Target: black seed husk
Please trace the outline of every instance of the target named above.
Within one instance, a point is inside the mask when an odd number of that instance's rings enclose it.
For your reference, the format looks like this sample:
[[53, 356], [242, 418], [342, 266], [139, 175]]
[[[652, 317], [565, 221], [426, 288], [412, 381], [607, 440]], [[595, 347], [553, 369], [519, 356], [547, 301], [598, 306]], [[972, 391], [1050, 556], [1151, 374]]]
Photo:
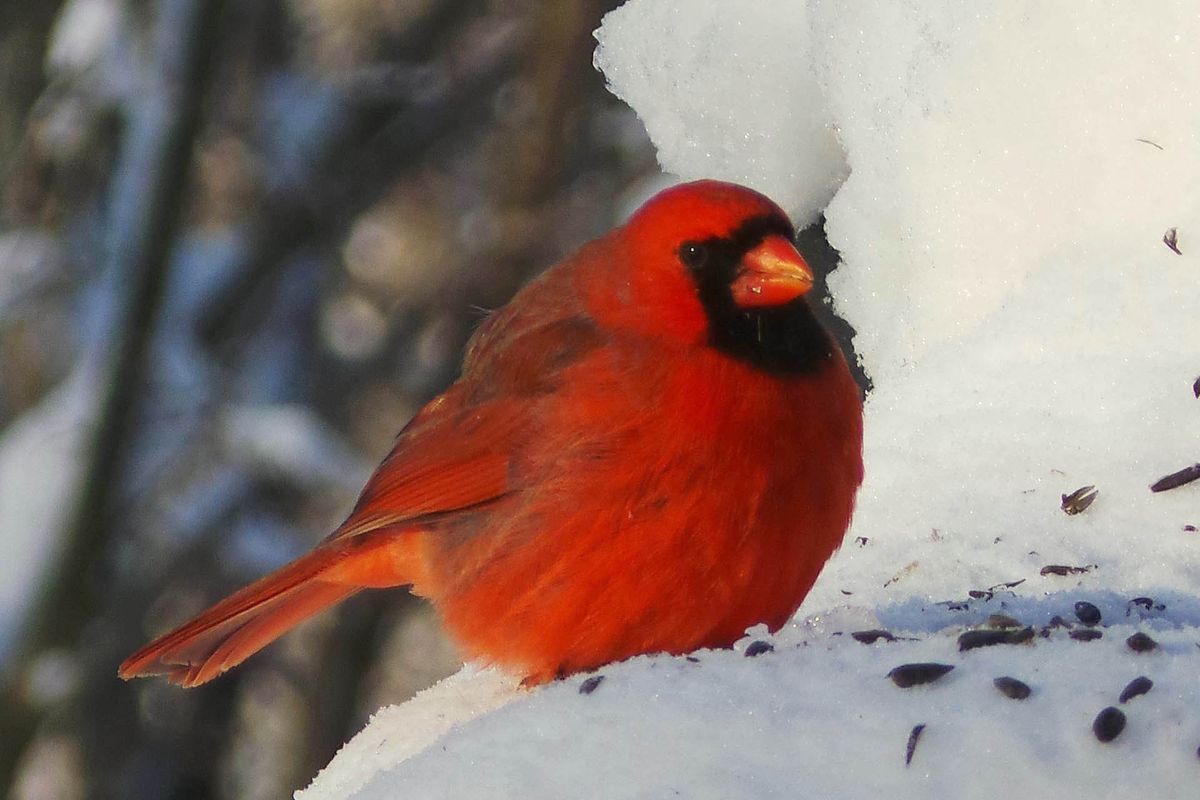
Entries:
[[958, 638], [959, 651], [965, 651], [981, 647], [1005, 644], [1019, 644], [1032, 640], [1034, 632], [1032, 627], [1017, 629], [983, 629], [967, 631], [961, 634]]
[[1142, 632], [1137, 632], [1126, 639], [1127, 646], [1132, 650], [1139, 653], [1146, 652], [1156, 649], [1158, 643], [1148, 635]]
[[1076, 515], [1086, 510], [1094, 501], [1099, 493], [1092, 484], [1077, 489], [1069, 494], [1061, 495], [1061, 508], [1067, 515]]
[[744, 656], [749, 658], [756, 657], [765, 653], [774, 652], [774, 647], [771, 643], [761, 640], [756, 640], [749, 645], [744, 652]]
[[994, 678], [993, 684], [1000, 692], [1011, 699], [1020, 700], [1028, 698], [1031, 693], [1031, 688], [1026, 684], [1018, 679], [1007, 676]]
[[1102, 710], [1095, 719], [1092, 726], [1094, 735], [1100, 742], [1105, 743], [1115, 740], [1123, 730], [1126, 724], [1126, 717], [1124, 713], [1115, 707], [1110, 706]]
[[1173, 252], [1178, 255], [1183, 255], [1179, 247], [1178, 232], [1177, 227], [1170, 227], [1165, 232], [1162, 239], [1163, 243]]
[[955, 668], [951, 665], [929, 662], [902, 664], [891, 670], [887, 675], [895, 685], [901, 688], [908, 688], [933, 682]]
[[1165, 476], [1157, 480], [1150, 486], [1150, 490], [1155, 493], [1174, 489], [1200, 479], [1200, 462]]
[[1123, 704], [1132, 699], [1147, 693], [1153, 688], [1153, 681], [1147, 677], [1143, 676], [1139, 676], [1131, 681], [1122, 691], [1119, 696], [1119, 702]]
[[906, 746], [905, 762], [906, 766], [910, 765], [918, 742], [922, 733], [926, 726], [923, 722], [914, 726], [911, 731]]
[[1044, 566], [1040, 571], [1040, 575], [1044, 576], [1054, 574], [1052, 575], [1063, 576], [1074, 574], [1083, 574], [1089, 572], [1095, 565], [1075, 566], [1053, 564]]
[[584, 695], [589, 695], [596, 690], [600, 684], [604, 681], [605, 675], [593, 675], [582, 682], [579, 687], [579, 694]]
[[1092, 603], [1085, 601], [1080, 601], [1075, 603], [1074, 610], [1076, 617], [1083, 623], [1087, 625], [1096, 625], [1100, 623], [1102, 618], [1100, 610]]

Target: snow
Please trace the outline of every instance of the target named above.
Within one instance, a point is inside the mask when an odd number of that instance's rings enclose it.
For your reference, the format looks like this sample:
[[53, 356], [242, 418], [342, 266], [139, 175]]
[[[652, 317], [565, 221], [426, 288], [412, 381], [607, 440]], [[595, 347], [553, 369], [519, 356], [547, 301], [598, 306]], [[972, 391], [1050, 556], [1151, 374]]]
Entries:
[[[1200, 483], [1152, 495], [1153, 480], [1200, 460], [1200, 403], [1191, 388], [1200, 371], [1200, 100], [1200, 19], [1192, 2], [1141, 4], [861, 2], [633, 0], [604, 19], [596, 59], [613, 89], [643, 118], [665, 170], [682, 178], [712, 176], [741, 181], [773, 195], [802, 223], [825, 215], [827, 233], [844, 261], [829, 280], [835, 306], [857, 331], [855, 345], [875, 386], [865, 406], [867, 476], [847, 541], [772, 652], [750, 659], [737, 652], [698, 653], [699, 662], [648, 656], [604, 669], [605, 680], [590, 695], [578, 693], [582, 675], [517, 697], [504, 708], [451, 727], [431, 748], [363, 761], [353, 742], [303, 797], [793, 797], [1194, 796], [1200, 740], [1200, 533]], [[1083, 643], [1056, 627], [1029, 643], [957, 652], [957, 635], [1001, 611], [1041, 630], [1056, 614], [1070, 620], [1075, 601], [1094, 602], [1103, 613], [1102, 639]], [[1092, 736], [1091, 721], [1140, 673], [1154, 679], [1155, 689], [1124, 704], [1129, 727], [1107, 745]], [[883, 678], [897, 664], [922, 660], [957, 667], [931, 686], [900, 690]], [[428, 712], [401, 708], [378, 717], [362, 736], [375, 742], [425, 726]], [[1061, 497], [1087, 484], [1100, 489], [1095, 504], [1076, 516], [1062, 512]], [[1034, 688], [1027, 700], [1009, 700], [989, 684], [1001, 674], [1019, 677]], [[865, 646], [844, 633], [883, 626], [902, 639]], [[1123, 641], [1137, 629], [1159, 640], [1155, 651], [1135, 654]], [[903, 762], [909, 731], [925, 723], [910, 766]], [[1130, 600], [1152, 597], [1149, 611]]]
[[[848, 171], [811, 58], [814, 32], [806, 23], [807, 10], [803, 4], [777, 1], [742, 4], [731, 21], [724, 0], [695, 0], [691, 2], [629, 3], [606, 16], [594, 62], [610, 79], [610, 89], [638, 112], [668, 172], [735, 181], [756, 187], [789, 209], [798, 225], [813, 223]], [[780, 26], [781, 15], [790, 22]]]
[[[1200, 728], [1200, 684], [1195, 679], [1194, 635], [1174, 629], [1156, 633], [1162, 652], [1134, 655], [1122, 641], [1133, 625], [1107, 627], [1103, 639], [1085, 644], [1068, 640], [1065, 631], [1035, 645], [959, 653], [953, 636], [866, 645], [817, 625], [794, 628], [775, 641], [776, 651], [749, 659], [734, 651], [700, 652], [698, 661], [643, 657], [603, 670], [604, 679], [590, 695], [578, 692], [584, 675], [559, 682], [461, 725], [439, 743], [389, 769], [374, 771], [388, 734], [401, 735], [422, 719], [393, 708], [379, 714], [333, 763], [356, 784], [335, 784], [323, 774], [298, 800], [348, 796], [363, 800], [403, 797], [690, 798], [764, 798], [995, 797], [997, 786], [1014, 797], [1083, 797], [1089, 787], [1104, 787], [1097, 797], [1183, 797], [1180, 778], [1195, 775]], [[900, 663], [928, 661], [955, 665], [955, 669], [933, 684], [900, 690], [884, 675]], [[1097, 712], [1113, 704], [1127, 714], [1127, 727], [1113, 743], [1101, 744], [1090, 731]], [[1010, 700], [992, 686], [994, 677], [1015, 676], [1032, 687], [1028, 700]], [[1117, 697], [1130, 679], [1152, 673], [1153, 689], [1121, 705]], [[904, 752], [913, 726], [926, 724], [907, 767]], [[369, 740], [373, 761], [364, 761], [360, 740]], [[1077, 653], [1086, 647], [1093, 657], [1081, 661]]]
[[325, 797], [347, 797], [359, 792], [370, 783], [373, 776], [383, 773], [393, 764], [422, 752], [455, 726], [502, 707], [520, 698], [518, 679], [495, 670], [466, 666], [459, 672], [417, 695], [402, 706], [386, 707], [373, 715], [367, 728], [338, 753], [338, 766], [330, 768], [319, 776], [319, 784], [296, 793], [297, 800], [313, 800]]

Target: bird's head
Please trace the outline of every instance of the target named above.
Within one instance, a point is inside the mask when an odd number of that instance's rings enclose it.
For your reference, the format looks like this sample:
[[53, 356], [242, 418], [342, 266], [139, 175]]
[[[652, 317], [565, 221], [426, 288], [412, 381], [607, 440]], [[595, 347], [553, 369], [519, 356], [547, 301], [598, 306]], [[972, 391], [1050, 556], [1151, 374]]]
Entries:
[[672, 187], [654, 196], [633, 215], [619, 233], [625, 252], [625, 283], [614, 300], [628, 311], [629, 322], [643, 331], [711, 345], [738, 357], [778, 371], [797, 371], [802, 349], [829, 353], [828, 339], [816, 324], [803, 297], [813, 286], [813, 272], [793, 244], [794, 228], [784, 212], [766, 197], [743, 186], [705, 179]]

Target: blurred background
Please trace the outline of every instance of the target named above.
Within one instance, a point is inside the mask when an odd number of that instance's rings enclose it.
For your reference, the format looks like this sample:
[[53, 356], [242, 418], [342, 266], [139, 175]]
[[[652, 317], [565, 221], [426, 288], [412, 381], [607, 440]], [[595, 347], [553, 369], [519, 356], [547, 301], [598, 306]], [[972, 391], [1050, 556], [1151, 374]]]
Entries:
[[143, 641], [311, 546], [344, 518], [365, 478], [411, 414], [456, 375], [462, 345], [486, 310], [503, 304], [527, 277], [611, 226], [620, 199], [656, 171], [651, 147], [633, 113], [608, 94], [591, 61], [593, 32], [609, 0], [70, 0], [3, 0], [0, 13], [0, 786], [9, 798], [280, 798], [306, 783], [377, 707], [402, 700], [459, 666], [430, 612], [402, 590], [371, 593], [313, 621], [221, 681], [187, 692], [153, 680], [124, 684], [114, 676], [118, 662]]
[[[158, 681], [120, 682], [116, 664], [143, 642], [310, 547], [343, 519], [365, 479], [409, 417], [457, 374], [461, 347], [486, 310], [501, 306], [526, 278], [608, 228], [660, 181], [652, 148], [634, 114], [608, 93], [592, 65], [593, 31], [614, 0], [2, 0], [0, 14], [0, 789], [9, 798], [281, 798], [307, 783], [377, 707], [402, 701], [459, 666], [430, 611], [402, 590], [367, 593], [306, 624], [220, 681], [187, 692]], [[815, 230], [804, 238], [818, 272], [836, 260]]]

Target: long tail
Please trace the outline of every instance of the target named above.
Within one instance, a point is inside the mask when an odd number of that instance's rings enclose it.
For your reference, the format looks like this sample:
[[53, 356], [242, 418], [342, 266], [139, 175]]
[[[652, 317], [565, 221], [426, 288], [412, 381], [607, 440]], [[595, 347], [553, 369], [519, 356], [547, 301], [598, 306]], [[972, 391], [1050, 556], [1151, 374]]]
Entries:
[[162, 674], [180, 686], [191, 687], [206, 683], [235, 666], [307, 618], [365, 589], [416, 583], [422, 577], [414, 540], [419, 531], [399, 531], [376, 531], [359, 536], [328, 540], [311, 552], [224, 599], [190, 621], [152, 641], [123, 662], [117, 673], [124, 679]]

